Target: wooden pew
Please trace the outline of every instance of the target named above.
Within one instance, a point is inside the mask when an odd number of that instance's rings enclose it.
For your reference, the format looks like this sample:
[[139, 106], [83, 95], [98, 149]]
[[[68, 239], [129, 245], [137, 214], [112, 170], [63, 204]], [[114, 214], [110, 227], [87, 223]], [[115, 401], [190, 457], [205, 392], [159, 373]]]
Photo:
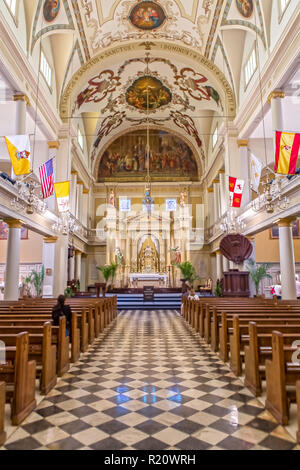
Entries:
[[[43, 327], [34, 327], [26, 328], [26, 332], [29, 333], [29, 359], [35, 359], [37, 366], [37, 373], [40, 379], [40, 390], [42, 395], [46, 395], [57, 383], [56, 343], [55, 338], [52, 337], [52, 330], [50, 322], [46, 322]], [[24, 331], [23, 327], [0, 327], [0, 339], [8, 346], [15, 346], [16, 344], [17, 335]]]
[[24, 332], [18, 335], [16, 343], [16, 347], [6, 347], [6, 354], [7, 364], [3, 365], [0, 365], [0, 381], [6, 382], [6, 401], [11, 404], [11, 417], [13, 425], [18, 425], [33, 411], [36, 406], [35, 393], [36, 367], [35, 361], [29, 361], [29, 334]]
[[283, 316], [280, 318], [256, 318], [255, 321], [248, 322], [248, 319], [240, 321], [239, 316], [235, 315], [232, 321], [232, 331], [229, 335], [230, 351], [230, 369], [238, 376], [242, 376], [242, 364], [244, 356], [244, 349], [247, 344], [249, 344], [250, 333], [249, 332], [251, 324], [255, 323], [258, 333], [263, 334], [269, 334], [271, 338], [272, 330], [276, 330], [286, 334], [291, 333], [300, 333], [300, 317], [296, 319], [289, 317]]
[[[254, 322], [249, 322], [249, 344], [245, 346], [245, 377], [244, 382], [245, 384], [255, 396], [260, 396], [262, 392], [262, 380], [265, 380], [265, 360], [272, 358], [272, 333], [259, 333], [258, 325]], [[283, 333], [284, 327], [280, 327], [283, 334], [283, 340], [285, 345], [291, 345], [295, 339], [300, 338], [299, 330], [298, 328], [298, 333], [293, 333], [292, 328], [290, 333]], [[274, 331], [275, 325], [273, 329]]]
[[5, 424], [5, 400], [6, 402], [5, 395], [5, 384], [4, 382], [0, 382], [0, 447], [5, 443], [6, 439], [6, 434], [4, 426]]
[[272, 360], [267, 359], [265, 364], [266, 370], [266, 408], [282, 425], [287, 425], [289, 421], [289, 407], [290, 403], [296, 401], [296, 383], [300, 378], [300, 365], [291, 363], [293, 353], [299, 349], [298, 347], [284, 346], [284, 337], [282, 333], [274, 331], [272, 335]]
[[297, 411], [298, 425], [297, 438], [297, 442], [300, 443], [300, 382], [299, 380], [296, 384], [296, 388], [297, 404]]

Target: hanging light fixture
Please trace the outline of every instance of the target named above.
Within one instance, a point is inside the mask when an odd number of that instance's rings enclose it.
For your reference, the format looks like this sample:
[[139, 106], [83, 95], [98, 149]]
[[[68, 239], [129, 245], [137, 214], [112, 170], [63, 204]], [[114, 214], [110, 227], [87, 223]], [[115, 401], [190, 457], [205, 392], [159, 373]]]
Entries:
[[[151, 213], [154, 202], [153, 198], [151, 196], [151, 188], [150, 165], [151, 156], [150, 141], [150, 133], [149, 110], [149, 85], [147, 88], [147, 132], [146, 155], [146, 165], [147, 171], [145, 193], [143, 201], [143, 205], [147, 211], [148, 215]], [[146, 75], [150, 77], [149, 60], [149, 53], [146, 52], [146, 65], [147, 63], [146, 71]]]
[[241, 217], [237, 217], [237, 212], [232, 208], [230, 208], [224, 217], [223, 217], [219, 226], [219, 229], [223, 232], [227, 234], [241, 233], [246, 228], [246, 224], [242, 221]]
[[25, 179], [17, 181], [15, 187], [18, 193], [16, 197], [11, 201], [11, 206], [18, 211], [23, 211], [27, 213], [25, 214], [31, 215], [35, 212], [43, 214], [46, 211], [47, 207], [46, 203], [42, 200], [41, 189], [40, 184], [32, 179], [28, 182]]

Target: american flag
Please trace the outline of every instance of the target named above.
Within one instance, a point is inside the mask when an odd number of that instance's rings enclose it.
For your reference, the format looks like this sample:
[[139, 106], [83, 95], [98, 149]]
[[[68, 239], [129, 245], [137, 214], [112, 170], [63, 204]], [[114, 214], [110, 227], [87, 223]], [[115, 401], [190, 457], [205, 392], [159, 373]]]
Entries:
[[54, 185], [53, 187], [54, 182], [53, 169], [53, 159], [51, 159], [45, 163], [41, 166], [39, 167], [40, 181], [41, 182], [43, 198], [45, 199], [52, 195], [54, 190]]

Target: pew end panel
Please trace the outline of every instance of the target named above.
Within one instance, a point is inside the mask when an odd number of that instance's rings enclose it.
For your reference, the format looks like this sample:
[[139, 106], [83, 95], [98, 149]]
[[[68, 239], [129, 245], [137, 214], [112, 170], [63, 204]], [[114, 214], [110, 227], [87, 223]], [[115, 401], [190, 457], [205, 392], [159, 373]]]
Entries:
[[6, 389], [5, 384], [4, 382], [0, 382], [0, 446], [1, 446], [5, 443], [6, 439], [6, 433], [4, 428], [5, 420], [5, 407], [6, 397], [5, 393]]

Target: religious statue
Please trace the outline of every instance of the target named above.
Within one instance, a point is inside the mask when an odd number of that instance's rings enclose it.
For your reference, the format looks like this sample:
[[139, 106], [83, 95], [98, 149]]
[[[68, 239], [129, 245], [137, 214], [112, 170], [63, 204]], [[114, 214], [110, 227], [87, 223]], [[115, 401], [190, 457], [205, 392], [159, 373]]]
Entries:
[[117, 247], [116, 250], [116, 254], [117, 262], [118, 266], [121, 266], [122, 264], [123, 259], [123, 255], [119, 247]]
[[172, 264], [180, 264], [181, 262], [181, 251], [179, 247], [178, 246], [175, 248], [173, 248], [170, 250], [172, 254]]
[[116, 201], [115, 194], [113, 189], [112, 188], [110, 193], [109, 200], [109, 205], [115, 208], [116, 206]]
[[179, 203], [181, 207], [185, 207], [185, 198], [187, 197], [187, 193], [184, 191], [182, 191], [180, 195], [180, 198]]

